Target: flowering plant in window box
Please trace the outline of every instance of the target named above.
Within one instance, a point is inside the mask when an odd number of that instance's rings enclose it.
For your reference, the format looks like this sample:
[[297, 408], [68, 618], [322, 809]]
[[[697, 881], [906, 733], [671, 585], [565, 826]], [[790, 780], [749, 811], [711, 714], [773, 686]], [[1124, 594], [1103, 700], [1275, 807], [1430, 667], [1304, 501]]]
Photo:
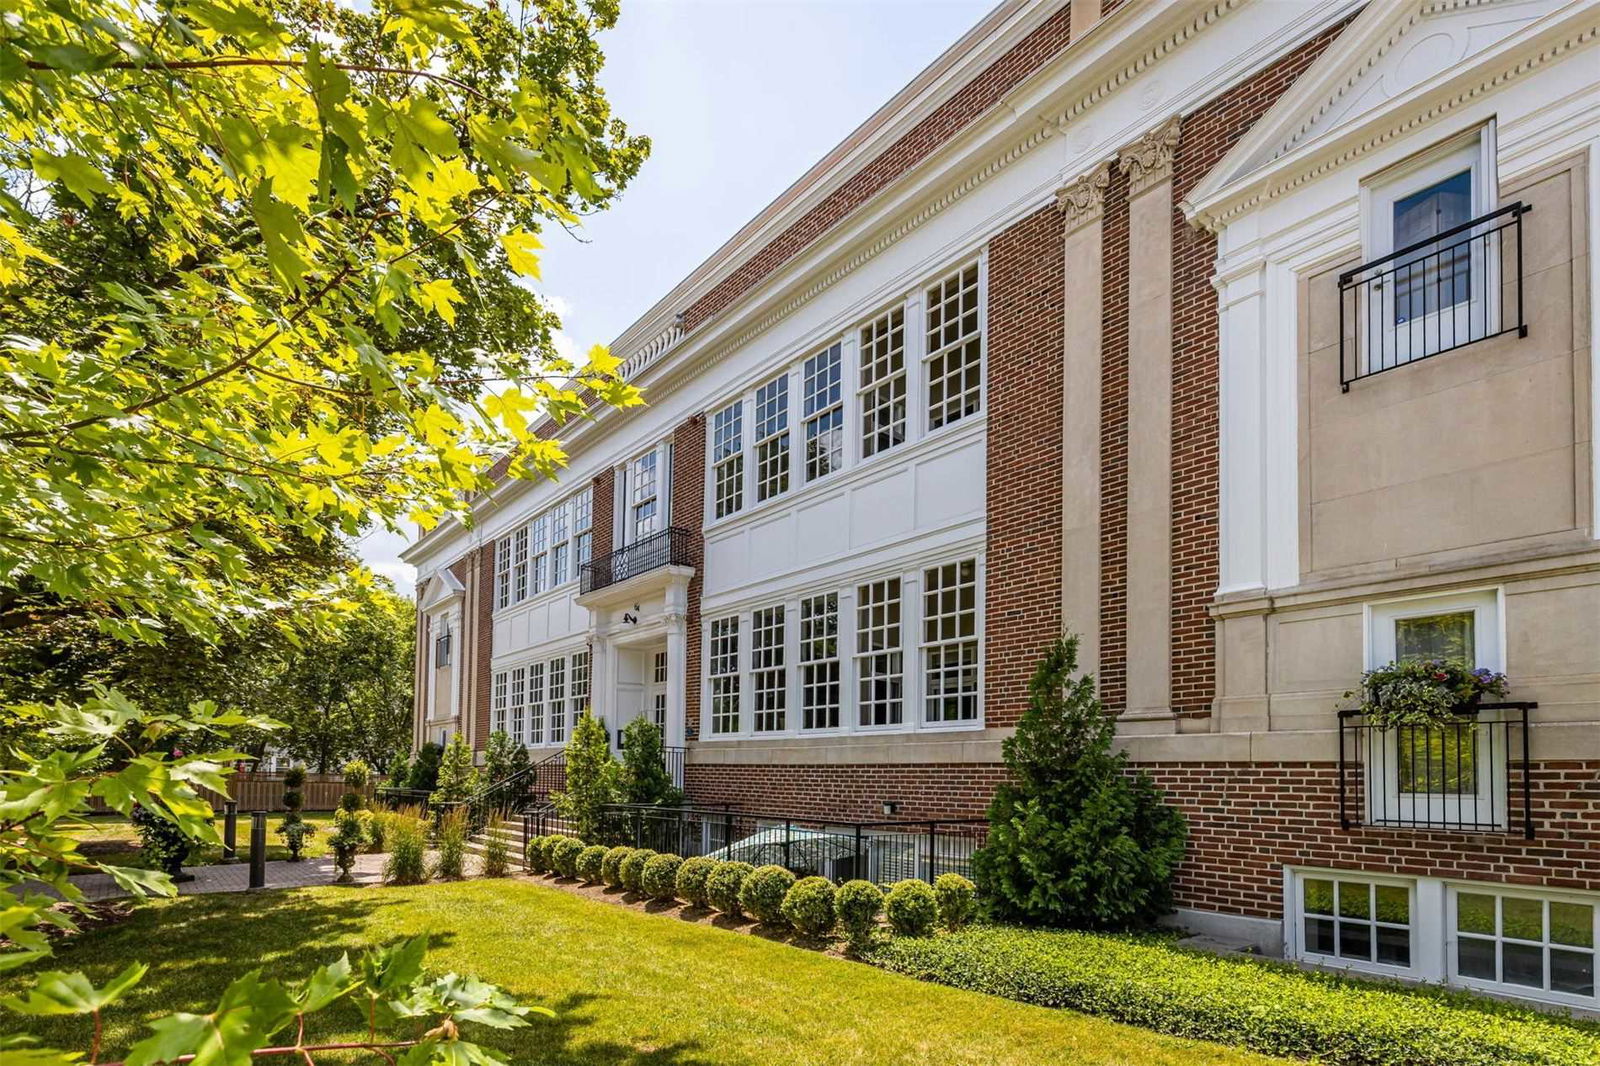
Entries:
[[[1382, 728], [1404, 725], [1431, 725], [1458, 720], [1463, 714], [1474, 712], [1485, 695], [1503, 696], [1508, 688], [1505, 674], [1484, 668], [1474, 668], [1462, 659], [1431, 659], [1394, 662], [1365, 672], [1362, 679], [1360, 711], [1372, 725]], [[1348, 699], [1358, 694], [1353, 691], [1345, 694]]]

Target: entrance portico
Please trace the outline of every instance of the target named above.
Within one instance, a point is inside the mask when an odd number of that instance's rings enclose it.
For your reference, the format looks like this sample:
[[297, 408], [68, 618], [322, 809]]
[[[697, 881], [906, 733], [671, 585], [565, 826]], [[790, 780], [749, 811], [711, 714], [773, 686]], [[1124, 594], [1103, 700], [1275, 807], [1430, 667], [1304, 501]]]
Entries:
[[577, 602], [589, 612], [593, 673], [592, 710], [615, 736], [636, 717], [646, 717], [661, 724], [664, 744], [671, 749], [685, 745], [688, 585], [695, 572], [692, 566], [669, 564], [580, 595]]

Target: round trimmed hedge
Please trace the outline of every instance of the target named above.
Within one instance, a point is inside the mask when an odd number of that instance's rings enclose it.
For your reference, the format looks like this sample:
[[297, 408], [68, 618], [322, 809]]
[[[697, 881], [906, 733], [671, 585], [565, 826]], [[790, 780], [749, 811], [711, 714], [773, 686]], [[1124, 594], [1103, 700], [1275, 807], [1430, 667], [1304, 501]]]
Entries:
[[957, 931], [969, 924], [977, 912], [975, 883], [956, 873], [944, 873], [936, 878], [933, 886], [936, 899], [939, 924], [948, 931]]
[[835, 897], [835, 907], [839, 923], [846, 935], [850, 949], [859, 954], [869, 949], [884, 903], [884, 893], [870, 881], [856, 879], [846, 882], [838, 888]]
[[650, 849], [636, 849], [621, 861], [620, 874], [623, 888], [632, 892], [642, 892], [642, 879], [644, 867], [658, 853]]
[[601, 873], [602, 880], [606, 885], [619, 888], [623, 886], [621, 871], [622, 862], [635, 850], [627, 846], [616, 846], [609, 849], [602, 860]]
[[694, 907], [704, 908], [708, 906], [707, 883], [710, 875], [717, 865], [717, 860], [702, 856], [686, 859], [678, 870], [676, 886], [676, 896]]
[[820, 876], [812, 876], [796, 881], [786, 894], [781, 906], [781, 914], [799, 933], [819, 938], [832, 932], [836, 919], [835, 903], [836, 889], [830, 881]]
[[921, 937], [931, 934], [938, 916], [937, 898], [933, 888], [923, 881], [908, 878], [892, 886], [885, 900], [885, 909], [891, 928], [896, 936], [909, 937]]
[[582, 841], [575, 838], [561, 837], [550, 848], [550, 864], [554, 870], [563, 877], [572, 878], [577, 876], [576, 863], [585, 846]]
[[740, 902], [740, 896], [744, 881], [755, 869], [751, 864], [740, 861], [723, 861], [718, 863], [707, 878], [707, 900], [711, 907], [726, 914], [737, 917], [743, 914]]
[[676, 885], [678, 872], [683, 863], [682, 858], [674, 854], [657, 854], [644, 865], [640, 879], [640, 887], [643, 892], [656, 900], [669, 901], [676, 899]]
[[525, 862], [528, 869], [536, 873], [545, 873], [549, 871], [549, 866], [547, 850], [547, 838], [542, 836], [535, 836], [528, 840], [525, 847]]
[[599, 883], [601, 879], [601, 868], [608, 849], [602, 845], [592, 845], [584, 848], [579, 854], [575, 864], [576, 876], [588, 883]]
[[740, 904], [745, 913], [765, 924], [780, 925], [784, 923], [783, 902], [789, 890], [796, 882], [795, 875], [782, 866], [768, 864], [755, 869], [745, 880], [740, 891]]

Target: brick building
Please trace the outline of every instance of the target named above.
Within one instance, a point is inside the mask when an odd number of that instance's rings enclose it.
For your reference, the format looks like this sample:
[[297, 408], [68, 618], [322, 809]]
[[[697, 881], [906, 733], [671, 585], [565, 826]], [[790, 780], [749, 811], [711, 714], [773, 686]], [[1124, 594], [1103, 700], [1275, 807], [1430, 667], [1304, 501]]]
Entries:
[[[407, 551], [419, 571], [418, 741], [504, 730], [542, 754], [558, 750], [584, 706], [614, 729], [641, 715], [660, 724], [692, 802], [839, 820], [981, 815], [1041, 650], [1064, 628], [1077, 633], [1123, 744], [1189, 815], [1192, 843], [1177, 880], [1178, 922], [1314, 963], [1464, 985], [1592, 1010], [1600, 901], [1600, 474], [1591, 445], [1600, 402], [1600, 341], [1591, 327], [1600, 147], [1600, 3], [1533, 0], [1108, 2], [1007, 0], [644, 316], [613, 345], [651, 405], [564, 429], [572, 467], [559, 483], [507, 482], [475, 503], [473, 523], [435, 529]], [[1365, 668], [1446, 652], [1510, 675], [1511, 699], [1453, 730], [1380, 730], [1341, 710]]]

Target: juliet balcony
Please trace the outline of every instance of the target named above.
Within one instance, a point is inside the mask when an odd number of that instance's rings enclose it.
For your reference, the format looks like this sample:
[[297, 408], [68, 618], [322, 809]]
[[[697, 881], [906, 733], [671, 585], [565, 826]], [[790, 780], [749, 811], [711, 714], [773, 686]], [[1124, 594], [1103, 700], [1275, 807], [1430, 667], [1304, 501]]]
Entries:
[[580, 576], [580, 596], [597, 591], [666, 566], [694, 566], [693, 537], [689, 530], [679, 527], [670, 527], [582, 565]]

